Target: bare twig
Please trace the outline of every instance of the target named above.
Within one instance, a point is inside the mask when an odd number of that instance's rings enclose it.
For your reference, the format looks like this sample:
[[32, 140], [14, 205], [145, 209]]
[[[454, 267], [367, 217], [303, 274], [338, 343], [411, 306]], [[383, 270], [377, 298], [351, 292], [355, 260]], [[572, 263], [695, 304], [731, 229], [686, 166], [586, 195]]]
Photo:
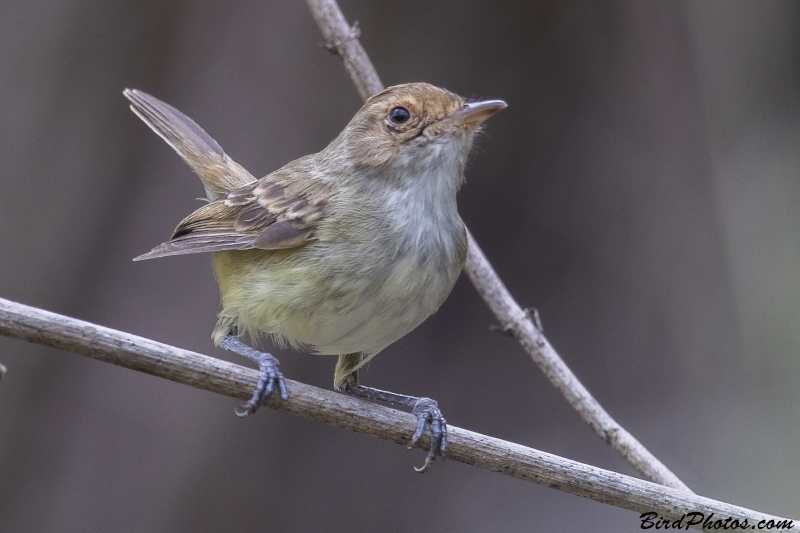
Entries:
[[[714, 514], [715, 518], [736, 520], [756, 524], [762, 520], [783, 521], [778, 518], [577, 462], [544, 452], [451, 426], [449, 430], [449, 458], [478, 467], [640, 513], [652, 512], [672, 521], [690, 513]], [[258, 371], [147, 339], [6, 300], [0, 298], [0, 334], [75, 353], [234, 398], [249, 399], [258, 378]], [[285, 402], [273, 396], [267, 404], [270, 408], [404, 445], [410, 440], [416, 425], [414, 415], [287, 379], [290, 398]], [[430, 446], [427, 434], [417, 447]]]
[[560, 357], [540, 330], [533, 323], [526, 312], [518, 306], [478, 246], [470, 239], [466, 270], [477, 290], [501, 322], [505, 331], [510, 331], [552, 383], [600, 437], [649, 480], [691, 493], [689, 488], [627, 431], [614, 420], [592, 396]]
[[342, 58], [346, 69], [354, 83], [361, 98], [366, 100], [370, 96], [382, 90], [383, 84], [358, 39], [359, 33], [357, 25], [349, 26], [335, 1], [314, 1], [308, 0], [308, 5], [324, 36], [326, 48]]
[[[639, 471], [648, 480], [685, 491], [692, 492], [683, 482], [608, 414], [581, 383], [535, 325], [512, 297], [469, 232], [468, 254], [465, 270], [477, 290], [498, 319], [502, 331], [515, 337], [551, 382], [564, 396], [570, 404], [603, 440]], [[328, 43], [347, 43], [337, 47], [337, 53], [343, 60], [346, 68], [361, 97], [365, 99], [383, 89], [376, 71], [346, 20], [335, 0], [306, 0], [313, 16]]]

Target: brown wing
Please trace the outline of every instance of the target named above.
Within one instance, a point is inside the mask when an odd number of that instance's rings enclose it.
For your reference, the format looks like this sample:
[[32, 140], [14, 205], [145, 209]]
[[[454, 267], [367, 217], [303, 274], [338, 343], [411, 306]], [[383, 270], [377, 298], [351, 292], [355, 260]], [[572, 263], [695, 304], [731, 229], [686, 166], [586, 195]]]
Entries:
[[[309, 180], [299, 172], [279, 172], [230, 192], [227, 197], [210, 203], [195, 211], [180, 223], [169, 241], [134, 259], [141, 260], [167, 256], [226, 250], [241, 250], [256, 249], [273, 250], [299, 247], [315, 239], [315, 228], [324, 215], [326, 192], [321, 184]], [[280, 177], [290, 174], [294, 183], [288, 183]]]

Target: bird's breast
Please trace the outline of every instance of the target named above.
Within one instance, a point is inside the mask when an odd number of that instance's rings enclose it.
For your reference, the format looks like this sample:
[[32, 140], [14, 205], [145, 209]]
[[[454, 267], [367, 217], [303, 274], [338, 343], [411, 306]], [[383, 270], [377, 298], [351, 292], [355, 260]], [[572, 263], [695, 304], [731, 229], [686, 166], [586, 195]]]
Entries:
[[383, 196], [339, 210], [340, 218], [329, 221], [320, 233], [321, 239], [297, 251], [280, 253], [251, 251], [256, 260], [236, 261], [249, 252], [219, 253], [214, 261], [223, 295], [223, 314], [246, 330], [272, 334], [277, 340], [325, 354], [376, 353], [412, 330], [439, 308], [453, 287], [466, 258], [466, 231], [455, 207], [455, 192], [430, 184], [387, 190]]

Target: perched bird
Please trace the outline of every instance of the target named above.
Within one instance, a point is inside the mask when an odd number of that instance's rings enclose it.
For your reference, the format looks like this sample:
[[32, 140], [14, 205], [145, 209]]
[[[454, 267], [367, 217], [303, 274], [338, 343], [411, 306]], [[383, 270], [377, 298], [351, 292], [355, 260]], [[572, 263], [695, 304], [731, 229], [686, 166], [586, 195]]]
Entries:
[[240, 340], [242, 334], [271, 336], [277, 344], [338, 356], [333, 387], [347, 393], [411, 407], [419, 422], [410, 447], [430, 424], [432, 443], [422, 471], [447, 448], [446, 422], [434, 400], [380, 391], [358, 384], [358, 370], [384, 348], [412, 330], [439, 308], [453, 287], [465, 261], [467, 249], [466, 229], [456, 209], [456, 194], [464, 180], [464, 169], [476, 130], [486, 119], [507, 106], [502, 100], [468, 101], [446, 90], [422, 82], [393, 86], [369, 98], [342, 132], [321, 152], [300, 158], [258, 180], [226, 155], [218, 143], [193, 121], [169, 105], [139, 90], [124, 90], [133, 111], [187, 162], [202, 180], [209, 202], [184, 219], [167, 242], [134, 260], [210, 251], [223, 305], [213, 335], [214, 343], [257, 362], [261, 377], [252, 398], [236, 412], [241, 416], [252, 414], [275, 389], [285, 399], [289, 397], [276, 357], [249, 347]]

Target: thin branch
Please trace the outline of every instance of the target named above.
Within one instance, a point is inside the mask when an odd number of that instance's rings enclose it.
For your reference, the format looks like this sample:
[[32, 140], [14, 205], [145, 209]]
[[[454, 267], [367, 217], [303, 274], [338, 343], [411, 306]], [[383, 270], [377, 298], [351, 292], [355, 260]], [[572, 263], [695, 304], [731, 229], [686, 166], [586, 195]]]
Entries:
[[[515, 337], [551, 382], [564, 396], [569, 403], [603, 440], [617, 452], [648, 480], [691, 493], [689, 488], [635, 438], [612, 418], [582, 384], [510, 294], [470, 233], [468, 231], [468, 255], [464, 269], [480, 294], [497, 318], [504, 330]], [[346, 68], [361, 97], [365, 99], [383, 89], [375, 69], [357, 38], [358, 34], [352, 31], [335, 0], [305, 0], [325, 39], [343, 60]]]
[[688, 492], [692, 492], [685, 484], [634, 437], [613, 419], [610, 415], [589, 392], [561, 358], [540, 330], [514, 300], [480, 249], [470, 235], [466, 271], [478, 291], [500, 321], [506, 331], [510, 331], [552, 383], [599, 436], [648, 480]]
[[[698, 513], [756, 524], [762, 520], [782, 521], [783, 519], [584, 464], [551, 454], [456, 427], [450, 425], [448, 458], [478, 467], [640, 513], [655, 512], [660, 517], [675, 520], [690, 513]], [[240, 399], [249, 399], [258, 378], [257, 371], [231, 363], [133, 335], [6, 300], [0, 298], [0, 334], [38, 344], [61, 349], [205, 390]], [[404, 445], [409, 441], [416, 425], [414, 415], [287, 379], [290, 400], [283, 402], [273, 394], [268, 404], [270, 408]], [[428, 448], [430, 438], [427, 434], [417, 447]]]
[[326, 40], [325, 47], [343, 59], [344, 65], [352, 80], [361, 98], [365, 100], [383, 89], [383, 85], [375, 69], [358, 39], [360, 32], [357, 25], [349, 26], [335, 1], [308, 1], [308, 5]]

